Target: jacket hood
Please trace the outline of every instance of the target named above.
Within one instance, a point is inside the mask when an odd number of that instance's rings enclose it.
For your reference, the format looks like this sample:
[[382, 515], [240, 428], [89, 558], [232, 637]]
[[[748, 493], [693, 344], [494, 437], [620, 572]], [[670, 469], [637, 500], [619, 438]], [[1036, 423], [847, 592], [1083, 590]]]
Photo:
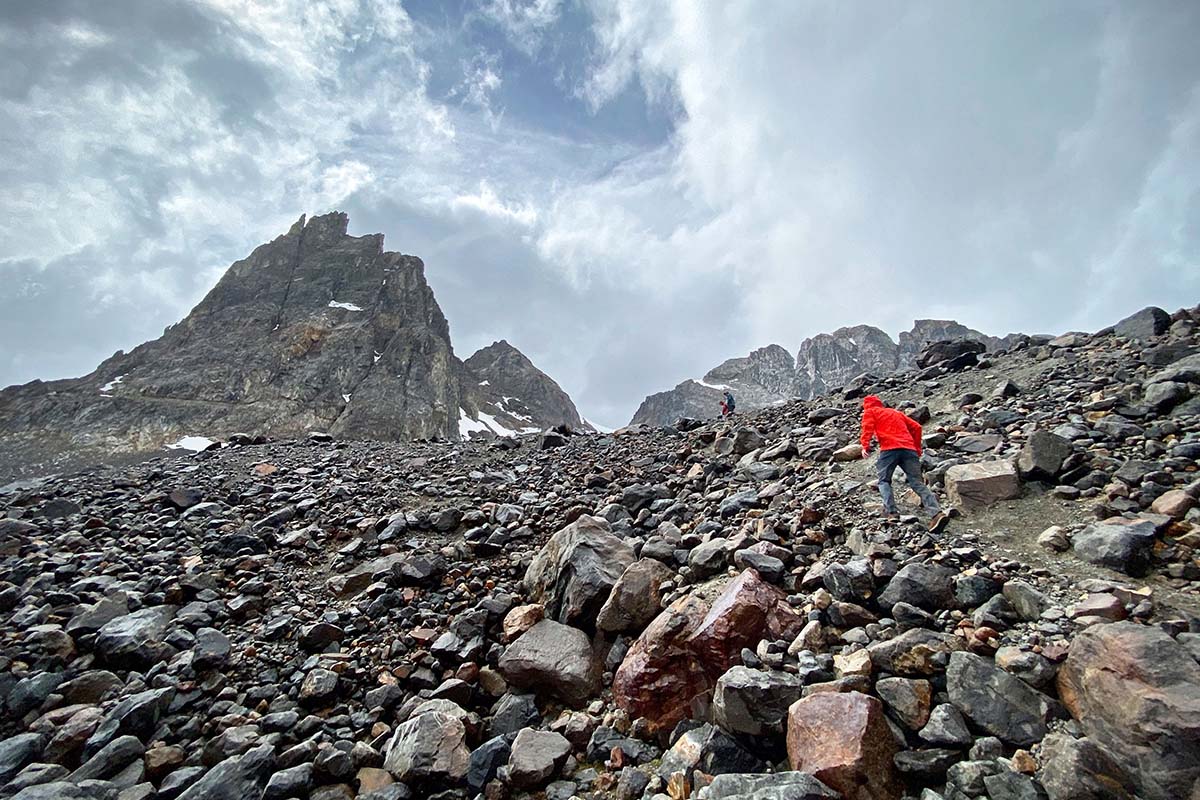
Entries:
[[879, 397], [872, 395], [867, 395], [863, 401], [863, 409], [882, 407], [883, 404]]

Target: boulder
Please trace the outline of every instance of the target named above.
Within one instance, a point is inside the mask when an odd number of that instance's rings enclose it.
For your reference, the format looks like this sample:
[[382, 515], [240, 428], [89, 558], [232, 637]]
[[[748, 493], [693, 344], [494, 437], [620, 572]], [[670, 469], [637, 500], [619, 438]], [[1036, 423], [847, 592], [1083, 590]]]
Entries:
[[878, 599], [881, 608], [889, 609], [897, 603], [902, 601], [929, 611], [937, 611], [956, 607], [954, 573], [949, 569], [931, 564], [913, 563], [902, 567], [890, 581]]
[[536, 731], [526, 727], [518, 733], [512, 745], [508, 766], [509, 779], [513, 786], [522, 789], [530, 789], [544, 785], [554, 776], [570, 754], [571, 746], [565, 737], [557, 733], [549, 731]]
[[436, 710], [432, 710], [414, 717], [398, 727], [385, 752], [384, 766], [398, 781], [414, 783], [456, 783], [466, 776], [470, 754], [465, 742], [466, 732], [464, 725], [455, 715]]
[[0, 740], [0, 786], [6, 783], [24, 768], [28, 764], [37, 759], [46, 743], [45, 737], [36, 733], [21, 733]]
[[752, 669], [742, 666], [733, 666], [716, 683], [712, 710], [714, 722], [721, 728], [731, 733], [758, 736], [783, 733], [789, 707], [802, 696], [804, 682], [798, 676], [783, 672], [771, 672]]
[[940, 364], [951, 369], [960, 369], [977, 363], [978, 356], [986, 351], [986, 345], [982, 342], [970, 339], [958, 339], [932, 342], [924, 347], [917, 356], [917, 366], [924, 368]]
[[1151, 505], [1151, 512], [1170, 517], [1176, 520], [1182, 520], [1188, 511], [1196, 505], [1196, 499], [1183, 490], [1174, 489], [1166, 492], [1155, 499]]
[[1118, 322], [1114, 327], [1114, 331], [1117, 335], [1138, 341], [1148, 341], [1167, 332], [1171, 325], [1171, 316], [1161, 308], [1153, 307], [1147, 307]]
[[1051, 733], [1041, 742], [1041, 756], [1042, 770], [1038, 776], [1050, 800], [1132, 800], [1128, 777], [1109, 755], [1087, 738], [1076, 739], [1064, 733]]
[[761, 639], [793, 639], [805, 622], [789, 605], [785, 592], [763, 581], [754, 570], [746, 570], [728, 584], [711, 605], [695, 593], [676, 600], [653, 621], [632, 646], [617, 671], [613, 683], [614, 700], [634, 717], [645, 717], [653, 730], [669, 729], [692, 713], [692, 703], [703, 703], [722, 675], [739, 660], [742, 649], [755, 647]]
[[975, 726], [1011, 745], [1027, 747], [1040, 741], [1047, 733], [1047, 724], [1056, 712], [1056, 704], [1047, 696], [1033, 689], [1029, 685], [999, 668], [989, 659], [967, 652], [956, 652], [951, 655], [947, 675], [947, 687], [951, 703]]
[[920, 730], [928, 722], [931, 711], [933, 689], [929, 681], [922, 679], [912, 679], [897, 677], [880, 678], [876, 683], [875, 690], [897, 720], [912, 730]]
[[1034, 431], [1023, 447], [1016, 463], [1022, 478], [1051, 481], [1062, 471], [1063, 462], [1073, 453], [1073, 447], [1070, 441], [1047, 431]]
[[1073, 537], [1072, 546], [1076, 556], [1090, 562], [1136, 576], [1143, 574], [1148, 568], [1156, 531], [1155, 524], [1149, 520], [1111, 519], [1089, 525]]
[[216, 765], [178, 796], [178, 800], [229, 800], [233, 798], [261, 797], [269, 780], [275, 764], [274, 745], [264, 744], [241, 755], [230, 758]]
[[841, 795], [810, 775], [800, 772], [783, 772], [772, 775], [754, 774], [726, 774], [716, 776], [708, 786], [701, 789], [698, 796], [701, 800], [838, 800]]
[[506, 648], [500, 658], [497, 669], [511, 685], [553, 697], [576, 707], [581, 706], [600, 690], [600, 676], [598, 666], [588, 636], [581, 631], [551, 620], [542, 620]]
[[903, 786], [893, 763], [898, 747], [885, 718], [882, 703], [870, 696], [854, 691], [843, 693], [817, 693], [798, 701], [788, 710], [787, 753], [792, 769], [810, 774], [849, 800], [899, 800], [903, 793]]
[[175, 606], [163, 605], [150, 607], [116, 618], [105, 624], [98, 630], [94, 645], [97, 654], [103, 662], [114, 668], [125, 669], [146, 669], [167, 658], [175, 651], [164, 642], [168, 628], [177, 611]]
[[932, 675], [941, 671], [941, 665], [945, 664], [948, 654], [965, 649], [965, 642], [961, 637], [921, 628], [912, 628], [891, 639], [869, 645], [867, 651], [875, 670], [905, 676], [919, 676]]
[[597, 618], [597, 627], [601, 630], [613, 633], [628, 631], [640, 631], [661, 612], [660, 587], [664, 581], [674, 579], [674, 572], [662, 562], [647, 557], [630, 564], [618, 579]]
[[1019, 498], [1021, 491], [1020, 480], [1016, 469], [1010, 462], [996, 460], [951, 466], [945, 474], [945, 484], [948, 497], [952, 505], [962, 510], [968, 511], [981, 509], [1003, 500]]
[[759, 772], [765, 769], [765, 763], [742, 742], [710, 724], [705, 723], [688, 730], [680, 736], [662, 758], [658, 773], [664, 780], [669, 780], [678, 773], [689, 782], [695, 778], [697, 771], [706, 775], [733, 773]]
[[535, 557], [525, 576], [524, 585], [532, 600], [545, 604], [547, 617], [566, 624], [593, 624], [612, 588], [624, 571], [635, 559], [633, 547], [612, 532], [607, 521], [601, 518], [583, 515], [553, 535]]
[[1059, 695], [1090, 740], [1105, 751], [1128, 775], [1137, 796], [1153, 800], [1200, 796], [1200, 667], [1183, 646], [1160, 629], [1127, 621], [1089, 627], [1074, 639], [1057, 678]]

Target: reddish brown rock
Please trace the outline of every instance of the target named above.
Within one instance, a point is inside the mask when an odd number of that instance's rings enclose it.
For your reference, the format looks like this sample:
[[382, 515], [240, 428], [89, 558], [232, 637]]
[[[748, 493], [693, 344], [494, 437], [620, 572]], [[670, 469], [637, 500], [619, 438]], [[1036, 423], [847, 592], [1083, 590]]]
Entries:
[[731, 582], [711, 605], [694, 594], [677, 600], [653, 621], [634, 644], [616, 673], [612, 687], [617, 704], [635, 717], [645, 717], [654, 730], [670, 729], [691, 713], [694, 702], [700, 708], [724, 672], [739, 661], [740, 651], [747, 647], [753, 648], [761, 638], [790, 639], [797, 635], [804, 621], [787, 603], [785, 592], [763, 581], [755, 570], [748, 569]]
[[1196, 503], [1196, 499], [1183, 490], [1174, 489], [1166, 492], [1154, 500], [1150, 508], [1154, 513], [1168, 516], [1175, 520], [1180, 520]]
[[904, 791], [893, 762], [898, 748], [886, 721], [882, 703], [871, 696], [857, 692], [813, 694], [794, 703], [789, 710], [787, 740], [788, 759], [792, 769], [810, 774], [837, 791], [847, 800], [899, 800]]
[[1129, 775], [1138, 796], [1153, 800], [1200, 796], [1200, 666], [1177, 641], [1161, 630], [1131, 622], [1096, 625], [1077, 635], [1058, 674], [1059, 696], [1091, 740], [1101, 747]]

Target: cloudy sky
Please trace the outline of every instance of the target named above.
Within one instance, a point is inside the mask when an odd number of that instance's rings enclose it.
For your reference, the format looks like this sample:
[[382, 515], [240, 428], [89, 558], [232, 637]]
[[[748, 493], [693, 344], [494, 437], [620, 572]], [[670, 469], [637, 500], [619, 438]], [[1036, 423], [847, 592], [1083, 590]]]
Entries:
[[1146, 304], [1175, 308], [1200, 302], [1200, 8], [1197, 2], [879, 2], [561, 0], [0, 0], [0, 385], [86, 373], [115, 350], [135, 347], [187, 313], [233, 261], [282, 232], [302, 213], [347, 210], [355, 235], [383, 231], [388, 248], [421, 256], [462, 357], [500, 337], [513, 342], [568, 390], [586, 416], [611, 426], [626, 422], [643, 397], [768, 342], [795, 351], [806, 335], [865, 322], [895, 334], [918, 317], [950, 317], [993, 334], [1097, 329]]

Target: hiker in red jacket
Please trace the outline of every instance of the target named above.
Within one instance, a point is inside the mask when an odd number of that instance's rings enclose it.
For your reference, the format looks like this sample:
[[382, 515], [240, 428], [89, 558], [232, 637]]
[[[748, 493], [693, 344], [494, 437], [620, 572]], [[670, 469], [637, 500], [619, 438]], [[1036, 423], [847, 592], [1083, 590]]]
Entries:
[[930, 532], [939, 532], [945, 528], [949, 518], [941, 511], [936, 497], [923, 481], [920, 460], [922, 441], [922, 429], [919, 423], [897, 410], [885, 407], [877, 396], [869, 395], [863, 400], [862, 430], [860, 440], [864, 460], [869, 456], [872, 440], [878, 441], [881, 452], [877, 461], [878, 486], [883, 501], [885, 520], [894, 521], [899, 519], [891, 483], [892, 476], [897, 467], [903, 471], [909, 485], [920, 498], [925, 509], [931, 516], [929, 527]]

